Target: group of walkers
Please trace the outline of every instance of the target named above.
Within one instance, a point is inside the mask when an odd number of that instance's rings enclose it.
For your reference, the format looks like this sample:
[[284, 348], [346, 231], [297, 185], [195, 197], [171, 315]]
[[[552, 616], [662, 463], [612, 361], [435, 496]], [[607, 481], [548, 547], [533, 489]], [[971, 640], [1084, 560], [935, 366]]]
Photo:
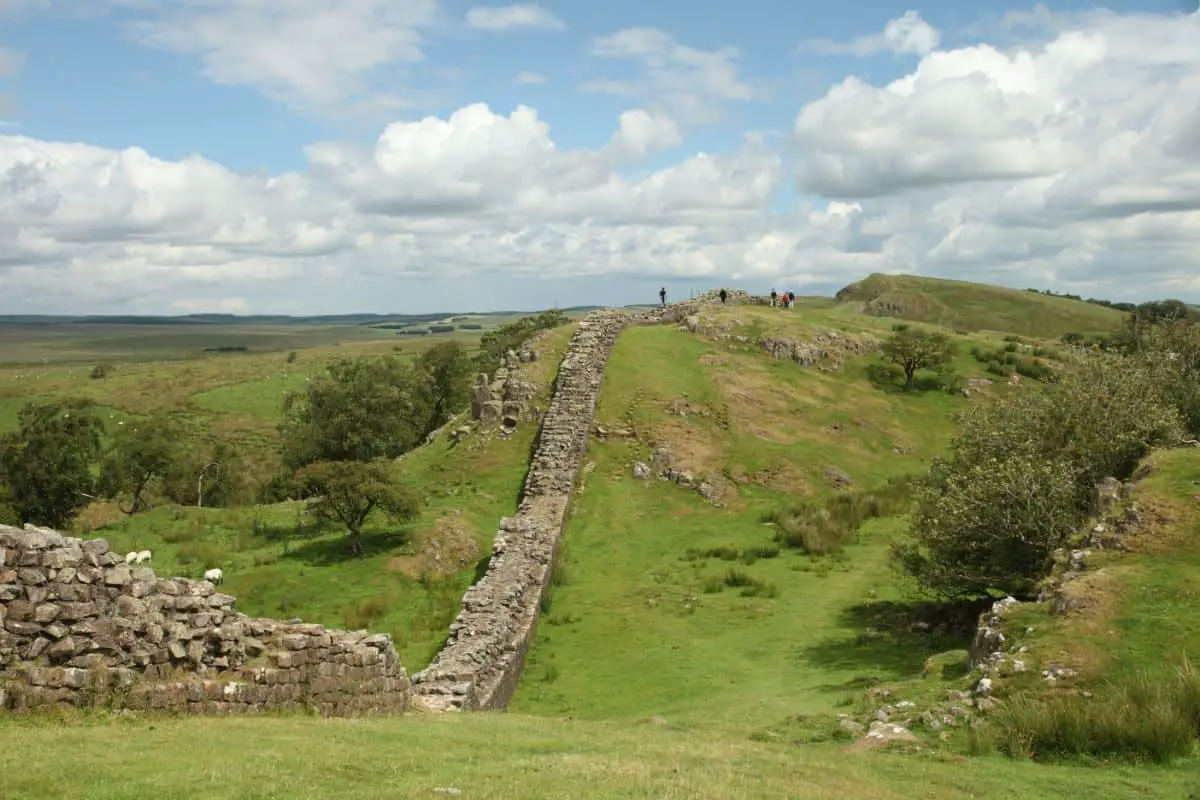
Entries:
[[[773, 288], [770, 293], [770, 307], [777, 306], [790, 309], [794, 306], [795, 296], [794, 292], [787, 291], [780, 294]], [[667, 291], [665, 287], [661, 287], [659, 293], [660, 303], [664, 308], [666, 304]], [[728, 291], [723, 288], [719, 290], [718, 296], [722, 304], [726, 304], [728, 300]]]

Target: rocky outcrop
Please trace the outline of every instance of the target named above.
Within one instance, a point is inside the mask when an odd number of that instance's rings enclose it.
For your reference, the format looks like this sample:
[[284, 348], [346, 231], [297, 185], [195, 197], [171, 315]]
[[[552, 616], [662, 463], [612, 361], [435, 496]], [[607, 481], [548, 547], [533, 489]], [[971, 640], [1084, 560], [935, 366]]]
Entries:
[[542, 425], [517, 514], [501, 521], [486, 574], [465, 593], [461, 610], [451, 627], [447, 643], [425, 670], [413, 676], [414, 690], [428, 710], [503, 709], [515, 691], [565, 521], [570, 498], [581, 465], [608, 357], [620, 332], [632, 322], [655, 322], [672, 314], [666, 308], [635, 317], [618, 311], [595, 311], [580, 322], [560, 366], [556, 386]]
[[471, 417], [485, 425], [499, 424], [504, 432], [511, 432], [522, 420], [535, 419], [541, 411], [531, 404], [537, 392], [537, 387], [532, 383], [523, 379], [519, 371], [521, 364], [537, 360], [537, 351], [527, 348], [519, 354], [511, 350], [506, 354], [504, 365], [497, 370], [491, 381], [485, 373], [478, 375], [471, 394]]
[[327, 715], [402, 712], [409, 706], [409, 680], [388, 635], [330, 630], [318, 625], [250, 618], [234, 610], [235, 597], [217, 592], [211, 583], [180, 578], [160, 579], [151, 568], [131, 567], [110, 551], [106, 541], [71, 539], [49, 529], [0, 527], [0, 708], [19, 711], [60, 704], [222, 713], [305, 708]]

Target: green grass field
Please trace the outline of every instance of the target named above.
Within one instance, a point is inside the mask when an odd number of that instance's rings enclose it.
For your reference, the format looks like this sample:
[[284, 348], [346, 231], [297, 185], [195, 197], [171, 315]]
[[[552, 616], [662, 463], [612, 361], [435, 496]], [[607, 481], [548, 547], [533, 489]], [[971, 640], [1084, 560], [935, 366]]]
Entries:
[[[1120, 314], [1078, 301], [921, 279], [919, 323], [944, 326], [959, 348], [954, 364], [962, 378], [992, 378], [969, 397], [924, 385], [910, 394], [871, 382], [872, 355], [848, 356], [841, 369], [773, 360], [736, 336], [806, 339], [823, 330], [882, 339], [897, 320], [860, 313], [857, 301], [805, 298], [791, 311], [746, 306], [706, 310], [700, 335], [665, 327], [629, 328], [613, 350], [596, 421], [614, 434], [591, 440], [555, 575], [520, 685], [507, 713], [328, 721], [303, 715], [202, 719], [75, 714], [2, 721], [3, 797], [438, 797], [455, 788], [464, 797], [831, 798], [1200, 797], [1200, 761], [1193, 757], [1168, 768], [1092, 762], [1044, 764], [992, 754], [960, 729], [942, 737], [922, 729], [917, 744], [875, 749], [830, 734], [839, 713], [864, 714], [866, 688], [882, 687], [921, 704], [972, 683], [965, 670], [969, 630], [915, 630], [920, 597], [889, 565], [889, 545], [907, 524], [903, 517], [874, 518], [841, 553], [819, 557], [775, 545], [771, 511], [835, 496], [841, 474], [863, 491], [924, 471], [954, 435], [956, 411], [1029, 385], [987, 376], [968, 350], [1001, 346], [1004, 332], [1053, 339], [1067, 330], [1096, 331], [1120, 322]], [[116, 550], [152, 549], [158, 573], [198, 576], [209, 562], [220, 563], [241, 611], [390, 633], [410, 674], [431, 660], [490, 546], [499, 519], [514, 510], [536, 432], [524, 425], [511, 440], [476, 436], [454, 449], [442, 438], [397, 462], [397, 474], [423, 497], [421, 518], [399, 528], [378, 521], [366, 532], [367, 558], [347, 558], [344, 536], [305, 525], [296, 503], [225, 510], [164, 507], [127, 519], [91, 519]], [[1055, 617], [1031, 603], [1014, 617], [1036, 663], [1076, 658], [1082, 688], [1143, 668], [1167, 670], [1173, 657], [1199, 649], [1200, 450], [1159, 453], [1138, 501], [1162, 512], [1162, 524], [1128, 553], [1108, 556], [1098, 602], [1081, 614]], [[283, 351], [148, 363], [122, 360], [110, 379], [91, 381], [83, 364], [0, 367], [0, 431], [11, 425], [24, 398], [86, 393], [115, 415], [172, 409], [209, 435], [243, 437], [266, 455], [273, 452], [279, 399], [334, 355], [428, 346], [428, 338], [303, 347], [290, 365]], [[715, 507], [692, 489], [631, 476], [634, 461], [650, 463], [656, 446], [669, 448], [677, 464], [716, 485], [723, 507]], [[545, 397], [571, 329], [553, 331], [535, 376]], [[435, 537], [460, 558], [440, 573], [422, 553]], [[1046, 689], [1031, 672], [1010, 684], [1034, 697]]]
[[1200, 786], [1198, 774], [1178, 769], [1034, 765], [997, 757], [969, 758], [943, 753], [902, 754], [848, 750], [843, 746], [757, 743], [731, 733], [700, 731], [651, 724], [584, 721], [506, 713], [385, 720], [325, 720], [301, 717], [254, 719], [106, 719], [57, 723], [5, 720], [6, 746], [0, 750], [5, 797], [110, 800], [139, 797], [262, 800], [270, 798], [379, 798], [460, 796], [466, 798], [711, 798], [715, 800], [754, 798], [922, 800], [984, 800], [1020, 797], [1189, 798]]

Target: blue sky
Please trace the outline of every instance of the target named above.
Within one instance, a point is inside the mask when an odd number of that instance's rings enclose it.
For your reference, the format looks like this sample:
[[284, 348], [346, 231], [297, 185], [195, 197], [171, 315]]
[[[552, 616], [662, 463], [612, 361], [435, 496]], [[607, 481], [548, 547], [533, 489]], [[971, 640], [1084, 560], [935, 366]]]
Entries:
[[[1200, 68], [1177, 38], [1199, 28], [1185, 1], [1108, 2], [1100, 15], [1085, 3], [1045, 3], [1037, 9], [996, 3], [907, 2], [799, 3], [776, 0], [504, 4], [441, 0], [264, 3], [260, 0], [103, 0], [57, 3], [12, 0], [0, 6], [0, 175], [21, 176], [20, 198], [0, 232], [0, 312], [55, 310], [377, 310], [371, 304], [400, 302], [408, 311], [474, 277], [494, 305], [637, 301], [653, 282], [670, 282], [673, 290], [730, 280], [824, 292], [873, 270], [971, 276], [1017, 285], [1200, 298], [1191, 265], [1200, 264], [1199, 180], [1169, 163], [1190, 131], [1188, 97]], [[420, 174], [421, 157], [387, 169], [370, 155], [386, 126], [451, 116], [479, 102], [492, 114], [448, 127], [464, 137], [453, 153], [439, 149], [450, 134], [412, 126], [395, 153], [425, 152], [438, 174]], [[1183, 104], [1182, 119], [1146, 124], [1147, 113], [1087, 78], [1088, 70], [1144, 79]], [[537, 131], [510, 121], [519, 104], [535, 109], [558, 153], [577, 150], [590, 178], [564, 178], [568, 160], [547, 161]], [[1141, 148], [1100, 176], [1097, 158], [1119, 132], [1103, 128], [1122, 116]], [[960, 112], [1012, 137], [966, 141], [950, 97], [983, 104]], [[1126, 227], [1096, 225], [1098, 188], [1124, 197]], [[1122, 273], [1148, 252], [1172, 254], [1156, 278], [1134, 285]], [[1006, 208], [1019, 201], [1026, 216], [1066, 207], [1061, 227], [1015, 223]], [[308, 147], [336, 142], [339, 167], [310, 173]], [[652, 137], [635, 145], [621, 131], [621, 114], [643, 112]], [[289, 173], [304, 187], [305, 199], [281, 199], [272, 179]], [[919, 68], [927, 78], [910, 94], [886, 88]], [[94, 281], [94, 291], [62, 291], [64, 275]], [[473, 201], [449, 200], [456, 191], [447, 174], [470, 183]], [[904, 19], [913, 36], [907, 45], [883, 35]], [[329, 243], [322, 253], [289, 242], [307, 234]], [[1174, 212], [1138, 205], [1171, 191]], [[829, 197], [854, 208], [820, 217]], [[94, 192], [86, 218], [65, 213]], [[93, 146], [88, 155], [54, 149], [71, 142]], [[695, 159], [700, 151], [727, 159], [716, 166]], [[1013, 11], [1037, 24], [1003, 25]], [[155, 159], [143, 165], [127, 149], [139, 147]], [[207, 178], [167, 178], [198, 168]], [[766, 133], [764, 144], [746, 145], [752, 132]], [[1103, 40], [1097, 57], [1080, 44]], [[472, 248], [455, 259], [454, 240]], [[129, 293], [130, 275], [146, 288]]]

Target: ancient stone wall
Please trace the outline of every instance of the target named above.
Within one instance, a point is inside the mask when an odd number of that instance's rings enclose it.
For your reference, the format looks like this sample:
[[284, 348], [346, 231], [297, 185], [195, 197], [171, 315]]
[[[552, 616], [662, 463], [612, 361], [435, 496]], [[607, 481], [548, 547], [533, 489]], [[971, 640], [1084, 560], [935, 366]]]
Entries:
[[486, 574], [464, 595], [462, 609], [451, 627], [447, 643], [428, 668], [413, 676], [414, 691], [429, 710], [501, 709], [508, 703], [517, 685], [565, 522], [572, 492], [584, 455], [607, 361], [618, 335], [629, 325], [678, 321], [698, 305], [690, 302], [633, 314], [610, 310], [592, 312], [580, 322], [561, 363], [552, 399], [545, 415], [517, 514], [501, 521]]
[[318, 625], [250, 618], [233, 610], [235, 597], [217, 592], [211, 583], [180, 578], [161, 579], [149, 568], [128, 566], [101, 540], [71, 539], [49, 529], [0, 527], [0, 710], [21, 711], [57, 704], [86, 705], [219, 713], [306, 708], [328, 715], [401, 712], [409, 706], [410, 688], [407, 676], [388, 635], [329, 630]]

